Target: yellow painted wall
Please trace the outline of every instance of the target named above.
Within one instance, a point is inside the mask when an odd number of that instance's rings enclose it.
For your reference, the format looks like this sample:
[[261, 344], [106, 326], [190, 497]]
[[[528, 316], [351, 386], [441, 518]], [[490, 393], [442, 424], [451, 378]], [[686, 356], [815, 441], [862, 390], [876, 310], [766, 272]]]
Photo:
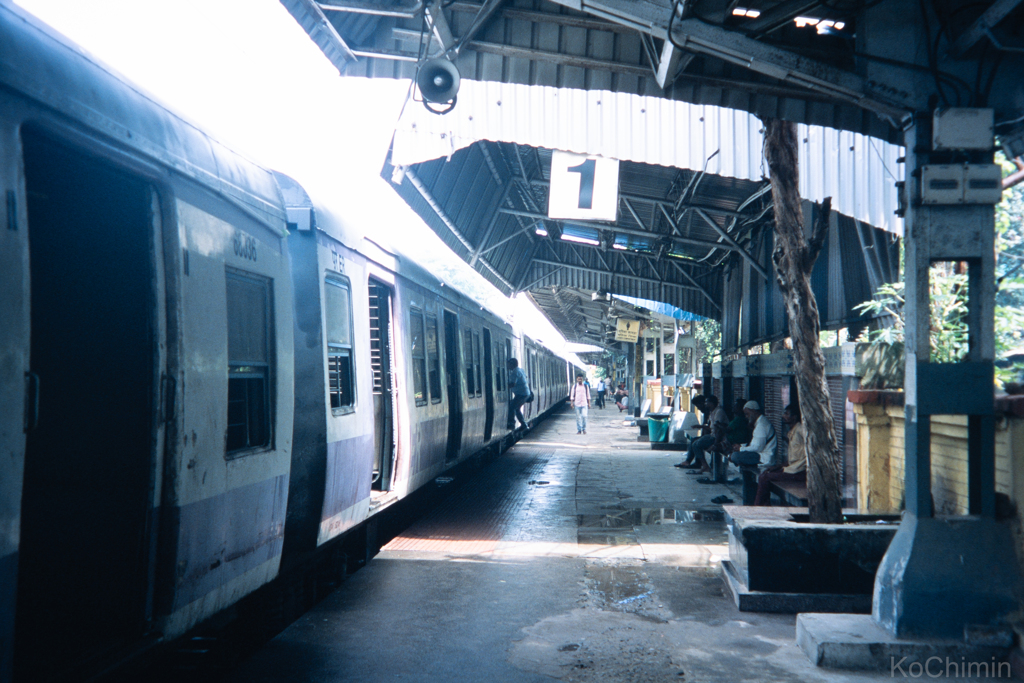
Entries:
[[[862, 509], [879, 512], [898, 510], [904, 508], [904, 477], [905, 467], [904, 410], [902, 406], [867, 405], [855, 405], [858, 428], [858, 506]], [[968, 509], [967, 468], [967, 416], [933, 416], [931, 428], [932, 490], [936, 513], [948, 515], [966, 514]], [[1000, 418], [996, 425], [996, 491], [1010, 495], [1024, 510], [1024, 424], [1024, 418]]]

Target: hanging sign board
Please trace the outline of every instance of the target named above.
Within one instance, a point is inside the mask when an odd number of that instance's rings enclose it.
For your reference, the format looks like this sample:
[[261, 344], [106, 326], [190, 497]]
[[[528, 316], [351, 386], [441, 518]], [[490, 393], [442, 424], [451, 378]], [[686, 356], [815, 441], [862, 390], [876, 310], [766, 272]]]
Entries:
[[548, 210], [548, 217], [555, 219], [580, 219], [613, 221], [617, 220], [619, 161], [595, 156], [581, 155], [555, 150], [552, 154]]
[[640, 321], [618, 318], [615, 335], [615, 341], [637, 342], [640, 326]]

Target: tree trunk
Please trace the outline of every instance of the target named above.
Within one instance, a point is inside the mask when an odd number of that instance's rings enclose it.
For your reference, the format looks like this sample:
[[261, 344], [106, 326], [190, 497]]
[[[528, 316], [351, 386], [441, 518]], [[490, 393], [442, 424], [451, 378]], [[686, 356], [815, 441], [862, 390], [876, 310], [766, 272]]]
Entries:
[[770, 169], [775, 220], [775, 247], [773, 255], [777, 278], [784, 296], [792, 341], [800, 409], [806, 435], [808, 500], [810, 521], [816, 523], [840, 523], [842, 519], [842, 495], [837, 441], [825, 373], [825, 360], [819, 342], [819, 314], [810, 279], [811, 271], [827, 236], [831, 208], [829, 197], [825, 200], [809, 241], [805, 238], [801, 202], [798, 190], [797, 139], [796, 124], [776, 119], [765, 119], [765, 156]]

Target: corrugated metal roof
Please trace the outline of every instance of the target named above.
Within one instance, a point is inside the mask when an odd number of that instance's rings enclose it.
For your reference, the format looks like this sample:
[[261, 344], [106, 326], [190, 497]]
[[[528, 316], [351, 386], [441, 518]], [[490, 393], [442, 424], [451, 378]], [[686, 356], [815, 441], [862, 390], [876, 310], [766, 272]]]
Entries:
[[[769, 172], [763, 160], [762, 123], [756, 116], [737, 110], [620, 93], [563, 89], [463, 80], [456, 107], [449, 115], [437, 116], [410, 102], [396, 128], [390, 162], [400, 166], [445, 157], [480, 140], [503, 141], [531, 147], [562, 150], [660, 166], [700, 171], [706, 167], [707, 174], [760, 182]], [[902, 180], [901, 147], [859, 134], [818, 126], [799, 125], [801, 197], [817, 203], [831, 195], [833, 210], [890, 232], [902, 234], [902, 219], [893, 214], [897, 207], [896, 180]]]
[[[901, 133], [889, 121], [861, 107], [858, 99], [803, 87], [791, 80], [788, 72], [757, 69], [760, 59], [731, 59], [702, 50], [680, 57], [681, 53], [666, 43], [668, 21], [672, 11], [671, 2], [633, 2], [623, 6], [628, 10], [613, 17], [589, 2], [571, 8], [543, 0], [523, 0], [506, 4], [487, 18], [477, 33], [469, 34], [486, 3], [459, 0], [441, 3], [443, 20], [453, 38], [448, 48], [460, 47], [451, 53], [464, 79], [634, 94], [739, 109], [808, 124], [829, 126], [895, 141]], [[373, 3], [323, 0], [317, 4], [358, 58], [354, 61], [335, 62], [343, 75], [412, 79], [420, 53], [433, 54], [439, 50], [437, 42], [431, 43], [422, 11], [404, 12], [405, 16], [387, 17], [364, 14]], [[818, 67], [841, 76], [847, 73], [850, 49], [843, 38], [800, 34], [795, 47], [836, 58]], [[419, 8], [423, 3], [395, 3], [380, 1], [376, 9]], [[634, 22], [627, 16], [629, 8], [648, 16], [646, 21]], [[871, 102], [872, 92], [860, 96]], [[285, 0], [288, 5], [300, 0]]]
[[[765, 183], [626, 161], [621, 163], [621, 205], [628, 201], [632, 211], [621, 208], [618, 222], [581, 224], [569, 221], [549, 221], [544, 212], [551, 151], [512, 144], [482, 141], [442, 158], [409, 165], [404, 175], [388, 164], [382, 173], [446, 244], [505, 294], [526, 290], [568, 340], [594, 343], [603, 338], [578, 310], [588, 305], [580, 293], [601, 292], [666, 303], [693, 314], [723, 321], [723, 341], [727, 351], [787, 335], [786, 315], [772, 270], [771, 198]], [[880, 283], [896, 279], [896, 236], [834, 212], [832, 230], [816, 266], [813, 281], [823, 327], [857, 324], [862, 319], [852, 308], [868, 298]], [[735, 244], [724, 243], [709, 221], [729, 233]], [[805, 219], [812, 222], [816, 208], [805, 200]], [[589, 238], [589, 244], [566, 241], [565, 236]]]

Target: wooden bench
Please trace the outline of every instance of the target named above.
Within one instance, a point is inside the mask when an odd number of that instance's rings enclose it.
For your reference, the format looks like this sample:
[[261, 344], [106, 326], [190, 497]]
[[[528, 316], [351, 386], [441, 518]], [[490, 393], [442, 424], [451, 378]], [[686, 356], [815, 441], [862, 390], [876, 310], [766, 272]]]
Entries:
[[782, 500], [785, 505], [795, 507], [807, 507], [807, 490], [806, 483], [779, 481], [774, 481], [770, 483], [770, 493], [775, 494]]

